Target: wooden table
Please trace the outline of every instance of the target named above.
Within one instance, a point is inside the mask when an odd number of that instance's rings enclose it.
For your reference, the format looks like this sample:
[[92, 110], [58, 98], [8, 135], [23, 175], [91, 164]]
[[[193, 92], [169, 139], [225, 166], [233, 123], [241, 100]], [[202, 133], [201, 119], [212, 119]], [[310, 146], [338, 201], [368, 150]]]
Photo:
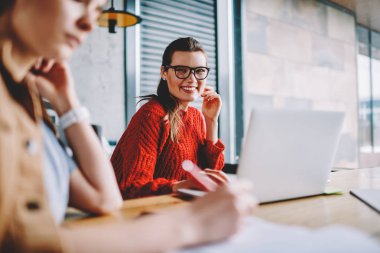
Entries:
[[[325, 226], [331, 224], [345, 224], [363, 231], [371, 235], [380, 241], [380, 215], [375, 211], [349, 193], [349, 190], [355, 188], [380, 189], [380, 168], [372, 168], [368, 169], [342, 170], [336, 172], [332, 172], [328, 186], [339, 188], [343, 190], [343, 195], [325, 195], [261, 205], [257, 209], [255, 213], [256, 216], [267, 220], [279, 223], [305, 226], [313, 228]], [[187, 205], [187, 202], [170, 195], [151, 197], [125, 201], [122, 209], [110, 215], [99, 217], [84, 217], [81, 215], [67, 219], [64, 224], [68, 226], [79, 226], [87, 223], [95, 225], [99, 223], [117, 221], [121, 219], [132, 219], [147, 213], [158, 212], [171, 207], [181, 205]]]
[[263, 205], [259, 207], [255, 214], [257, 216], [277, 223], [299, 225], [305, 226], [313, 228], [325, 226], [331, 224], [345, 224], [363, 231], [370, 234], [380, 241], [380, 216], [377, 212], [349, 193], [350, 189], [356, 188], [371, 189], [380, 189], [380, 168], [373, 168], [369, 169], [343, 170], [331, 173], [330, 180], [328, 186], [339, 188], [343, 190], [343, 195], [328, 195], [318, 196]]

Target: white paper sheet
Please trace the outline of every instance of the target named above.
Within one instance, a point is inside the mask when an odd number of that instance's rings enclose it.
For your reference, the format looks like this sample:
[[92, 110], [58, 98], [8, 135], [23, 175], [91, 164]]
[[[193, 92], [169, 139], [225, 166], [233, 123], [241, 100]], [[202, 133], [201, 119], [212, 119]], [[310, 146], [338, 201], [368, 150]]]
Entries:
[[179, 251], [176, 253], [224, 253], [228, 252], [235, 253], [289, 253], [361, 253], [380, 253], [380, 245], [376, 240], [357, 230], [345, 226], [337, 225], [333, 225], [318, 229], [312, 230], [304, 227], [281, 225], [269, 222], [253, 217], [248, 219], [243, 229], [234, 237], [224, 242], [191, 248]]

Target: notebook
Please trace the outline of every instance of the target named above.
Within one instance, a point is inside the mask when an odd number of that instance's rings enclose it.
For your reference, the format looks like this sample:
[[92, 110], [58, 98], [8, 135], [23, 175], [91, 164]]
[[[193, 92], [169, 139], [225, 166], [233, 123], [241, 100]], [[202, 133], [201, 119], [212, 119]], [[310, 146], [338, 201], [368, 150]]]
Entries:
[[332, 225], [315, 229], [310, 229], [305, 227], [277, 224], [254, 217], [250, 217], [244, 221], [240, 231], [230, 239], [215, 243], [198, 246], [177, 251], [175, 253], [249, 253], [257, 252], [262, 253], [330, 253], [371, 253], [380, 252], [380, 244], [368, 235], [350, 227], [339, 225]]

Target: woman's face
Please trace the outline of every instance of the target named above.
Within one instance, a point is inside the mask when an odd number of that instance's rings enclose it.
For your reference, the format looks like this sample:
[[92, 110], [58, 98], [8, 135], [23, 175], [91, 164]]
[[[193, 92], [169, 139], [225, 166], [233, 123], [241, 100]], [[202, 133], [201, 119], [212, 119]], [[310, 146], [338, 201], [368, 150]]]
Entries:
[[15, 3], [11, 10], [11, 27], [14, 38], [13, 39], [22, 50], [40, 57], [61, 60], [67, 59], [78, 46], [83, 43], [90, 31], [92, 31], [102, 10], [102, 6], [106, 3], [106, 0], [15, 0]]
[[[197, 80], [195, 77], [193, 72], [185, 79], [181, 79], [177, 77], [173, 68], [169, 68], [166, 72], [162, 70], [162, 78], [167, 80], [167, 82], [170, 94], [176, 97], [182, 105], [187, 106], [190, 102], [194, 101], [203, 93], [206, 83], [206, 79], [202, 80]], [[192, 68], [203, 67], [207, 67], [207, 62], [204, 53], [200, 51], [194, 52], [177, 51], [172, 55], [172, 60], [170, 66], [187, 66]]]

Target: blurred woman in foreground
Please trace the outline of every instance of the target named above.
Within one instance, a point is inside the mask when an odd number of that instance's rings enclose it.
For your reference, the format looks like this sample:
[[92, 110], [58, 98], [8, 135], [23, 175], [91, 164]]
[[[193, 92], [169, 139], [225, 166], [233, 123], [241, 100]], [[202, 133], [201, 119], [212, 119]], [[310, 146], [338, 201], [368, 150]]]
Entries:
[[[240, 220], [252, 211], [253, 204], [246, 189], [238, 185], [225, 186], [185, 207], [149, 216], [133, 221], [68, 228], [60, 225], [67, 204], [89, 212], [99, 214], [108, 213], [118, 209], [121, 205], [122, 201], [110, 163], [104, 155], [93, 131], [88, 122], [88, 113], [81, 105], [76, 94], [67, 61], [72, 52], [82, 43], [95, 26], [106, 0], [0, 0], [0, 252], [149, 252], [166, 251], [180, 247], [219, 240], [229, 237], [237, 230]], [[77, 159], [77, 164], [66, 154], [58, 143], [41, 102], [42, 97], [48, 100], [60, 117], [66, 136]], [[52, 59], [55, 61], [41, 61], [41, 59]], [[223, 219], [218, 218], [223, 214]]]

